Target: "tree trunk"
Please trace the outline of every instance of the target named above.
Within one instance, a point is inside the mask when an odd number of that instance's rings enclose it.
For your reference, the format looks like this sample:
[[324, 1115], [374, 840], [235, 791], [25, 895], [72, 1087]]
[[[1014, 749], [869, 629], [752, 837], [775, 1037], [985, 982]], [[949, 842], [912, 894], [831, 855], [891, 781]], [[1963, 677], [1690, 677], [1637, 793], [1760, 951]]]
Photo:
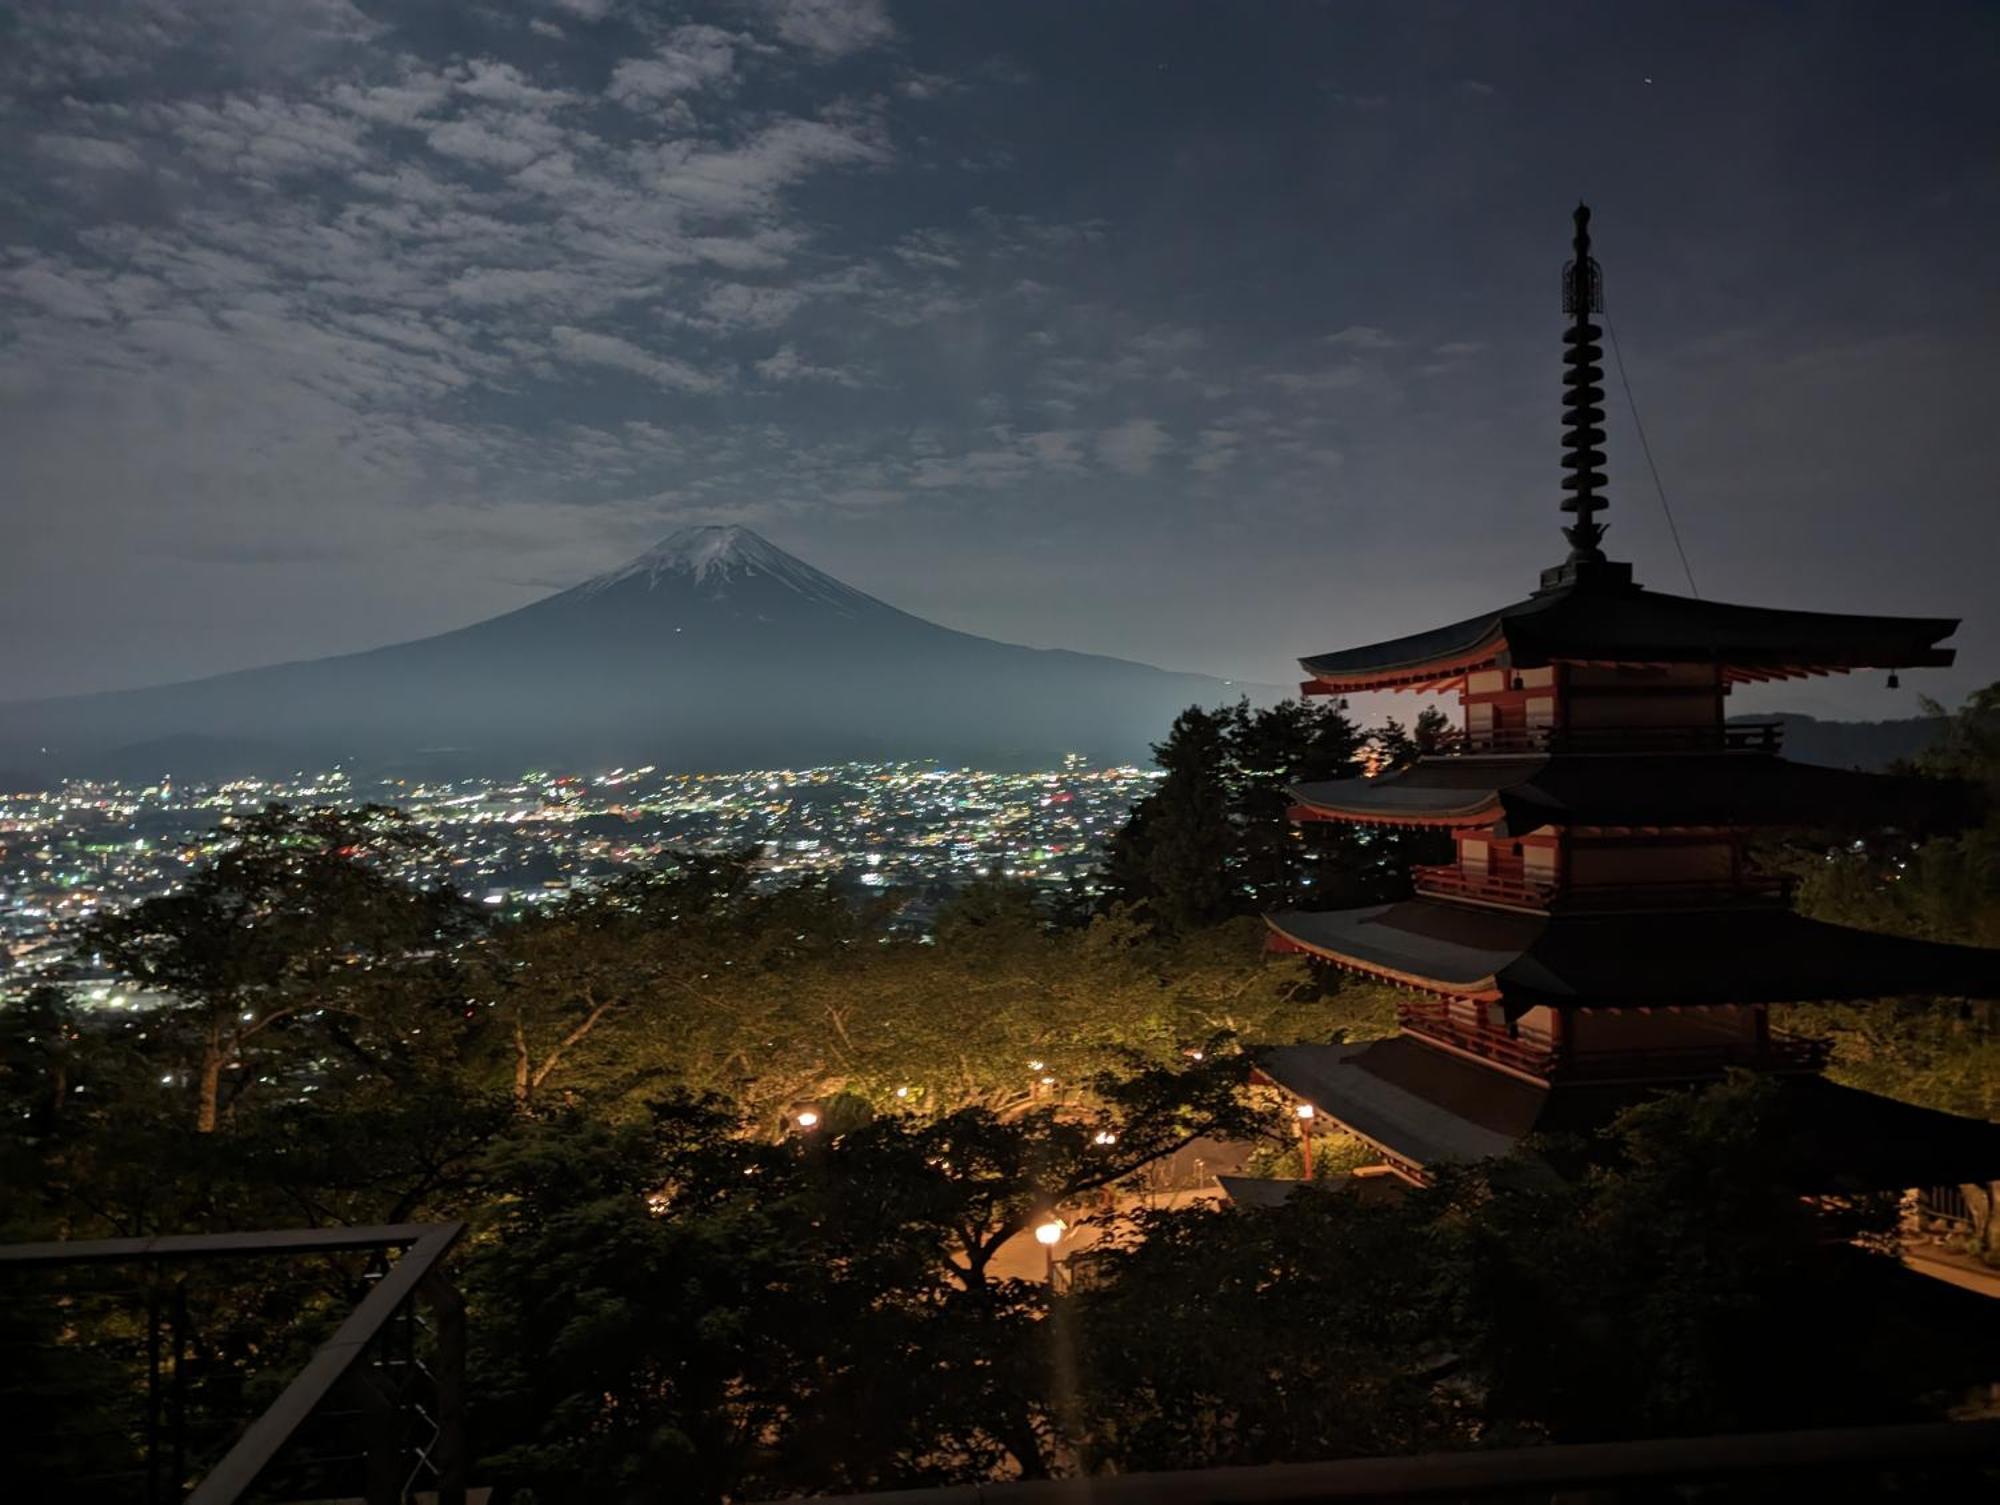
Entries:
[[531, 1078], [531, 1066], [524, 1026], [517, 1015], [514, 1026], [515, 1068], [513, 1095], [517, 1109], [523, 1110], [527, 1108], [532, 1089]]
[[220, 1084], [223, 1067], [223, 1050], [218, 1034], [212, 1032], [204, 1046], [200, 1071], [198, 1110], [198, 1132], [213, 1133], [218, 1129]]

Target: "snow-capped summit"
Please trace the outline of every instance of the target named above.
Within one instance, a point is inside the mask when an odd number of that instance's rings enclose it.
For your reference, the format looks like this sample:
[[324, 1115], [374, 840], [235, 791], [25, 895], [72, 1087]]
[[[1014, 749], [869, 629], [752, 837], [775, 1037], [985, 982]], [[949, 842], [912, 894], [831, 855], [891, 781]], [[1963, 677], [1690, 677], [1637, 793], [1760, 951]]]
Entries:
[[840, 762], [932, 759], [971, 766], [1048, 767], [1072, 750], [1107, 762], [1136, 760], [1184, 706], [1233, 699], [1236, 687], [1108, 658], [1000, 643], [926, 621], [844, 584], [740, 526], [685, 527], [615, 571], [514, 610], [440, 635], [337, 657], [251, 670], [178, 685], [69, 700], [0, 706], [0, 766], [31, 768], [108, 756], [136, 743], [214, 748], [193, 771], [206, 778], [262, 771], [246, 748], [276, 767], [325, 766], [316, 760], [373, 760], [384, 767], [473, 770], [657, 765], [680, 770], [813, 767]]
[[576, 588], [576, 596], [595, 596], [620, 587], [650, 591], [677, 584], [692, 586], [702, 597], [725, 598], [741, 594], [761, 582], [770, 582], [818, 604], [850, 614], [865, 608], [880, 608], [882, 603], [818, 570], [741, 525], [700, 525], [679, 529], [633, 560]]

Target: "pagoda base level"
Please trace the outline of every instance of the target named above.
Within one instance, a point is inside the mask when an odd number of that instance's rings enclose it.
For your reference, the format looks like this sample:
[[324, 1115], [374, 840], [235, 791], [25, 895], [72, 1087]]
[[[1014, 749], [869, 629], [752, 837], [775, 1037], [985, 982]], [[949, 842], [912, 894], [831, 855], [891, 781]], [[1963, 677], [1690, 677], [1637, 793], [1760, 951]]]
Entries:
[[[1591, 1135], [1607, 1126], [1620, 1111], [1686, 1083], [1534, 1081], [1403, 1034], [1360, 1045], [1298, 1045], [1260, 1049], [1255, 1060], [1264, 1077], [1380, 1150], [1386, 1161], [1418, 1177], [1433, 1166], [1472, 1163], [1506, 1156], [1534, 1135]], [[1781, 1077], [1781, 1109], [1798, 1156], [1795, 1181], [1801, 1193], [1847, 1193], [2000, 1180], [2000, 1125], [1912, 1106], [1810, 1075]]]

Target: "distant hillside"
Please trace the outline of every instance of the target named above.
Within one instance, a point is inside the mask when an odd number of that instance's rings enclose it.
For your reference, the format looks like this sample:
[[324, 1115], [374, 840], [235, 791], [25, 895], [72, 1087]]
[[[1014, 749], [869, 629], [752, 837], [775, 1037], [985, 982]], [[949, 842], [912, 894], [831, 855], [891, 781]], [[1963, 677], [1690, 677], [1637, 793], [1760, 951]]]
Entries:
[[1943, 718], [1922, 717], [1870, 722], [1844, 722], [1820, 720], [1810, 716], [1786, 713], [1775, 716], [1751, 716], [1732, 718], [1741, 721], [1783, 721], [1783, 755], [1795, 761], [1878, 772], [1895, 762], [1911, 759], [1931, 745], [1942, 729]]
[[269, 667], [153, 689], [0, 706], [0, 765], [31, 775], [220, 776], [340, 763], [436, 772], [516, 770], [529, 763], [582, 768], [651, 763], [691, 770], [924, 758], [996, 768], [1048, 766], [1072, 751], [1101, 763], [1143, 760], [1183, 707], [1234, 700], [1247, 687], [1095, 655], [1004, 644], [932, 624], [845, 585], [742, 528], [686, 528], [620, 569], [506, 615], [442, 635], [359, 654]]

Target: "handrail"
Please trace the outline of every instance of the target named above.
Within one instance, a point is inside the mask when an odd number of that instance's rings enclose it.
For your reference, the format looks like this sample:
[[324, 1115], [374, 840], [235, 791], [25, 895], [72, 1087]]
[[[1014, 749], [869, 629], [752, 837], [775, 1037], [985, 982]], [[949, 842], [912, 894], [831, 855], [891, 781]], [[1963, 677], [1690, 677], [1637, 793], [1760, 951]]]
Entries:
[[200, 1235], [167, 1235], [89, 1240], [64, 1240], [0, 1245], [0, 1265], [32, 1266], [133, 1262], [160, 1259], [261, 1256], [408, 1247], [443, 1228], [462, 1229], [463, 1224], [405, 1224], [282, 1230]]
[[2000, 1460], [2000, 1421], [1967, 1421], [1552, 1445], [1329, 1461], [949, 1486], [818, 1498], [816, 1505], [1136, 1505], [1305, 1505], [1323, 1501], [1385, 1501], [1443, 1497], [1464, 1500], [1482, 1494], [1508, 1499], [1588, 1488], [1760, 1474], [1771, 1480], [1786, 1471], [1836, 1471], [1897, 1464], [1992, 1463]]

